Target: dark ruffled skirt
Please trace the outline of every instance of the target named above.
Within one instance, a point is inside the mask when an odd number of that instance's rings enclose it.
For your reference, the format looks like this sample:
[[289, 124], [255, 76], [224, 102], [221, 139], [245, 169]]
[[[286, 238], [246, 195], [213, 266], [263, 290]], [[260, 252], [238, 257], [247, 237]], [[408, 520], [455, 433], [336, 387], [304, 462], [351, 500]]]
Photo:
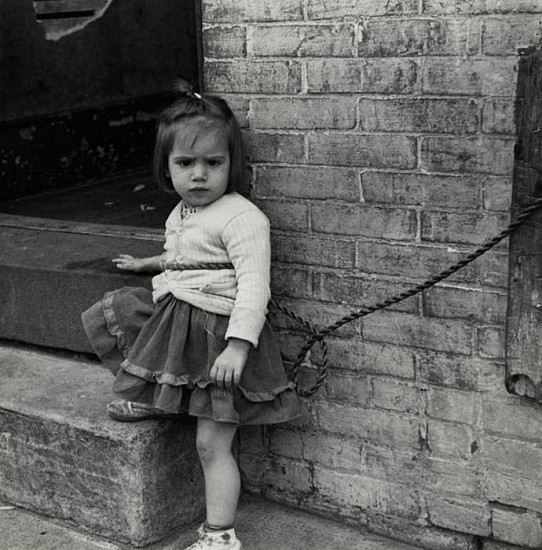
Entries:
[[149, 404], [169, 413], [187, 413], [192, 416], [245, 425], [279, 423], [302, 417], [304, 410], [299, 401], [293, 383], [287, 379], [279, 350], [270, 325], [265, 324], [257, 348], [251, 348], [239, 386], [232, 391], [220, 389], [210, 382], [209, 373], [215, 360], [227, 345], [224, 337], [230, 317], [207, 312], [168, 295], [157, 304], [153, 303], [150, 291], [143, 288], [125, 287], [106, 294], [103, 299], [83, 313], [82, 318], [86, 333], [93, 348], [101, 360], [115, 375], [113, 390], [122, 399]]

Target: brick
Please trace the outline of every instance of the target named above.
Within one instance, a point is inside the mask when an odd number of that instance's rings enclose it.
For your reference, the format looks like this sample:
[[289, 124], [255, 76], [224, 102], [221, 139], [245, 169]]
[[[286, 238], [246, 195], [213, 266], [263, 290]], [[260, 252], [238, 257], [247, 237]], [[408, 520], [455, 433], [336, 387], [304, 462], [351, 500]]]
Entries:
[[519, 47], [527, 47], [538, 43], [540, 39], [540, 30], [541, 20], [531, 15], [523, 15], [521, 16], [509, 16], [505, 18], [488, 18], [484, 20], [482, 30], [482, 50], [485, 55], [505, 56], [506, 55], [516, 55]]
[[338, 59], [330, 60], [307, 60], [307, 80], [309, 93], [380, 93], [409, 94], [414, 92], [417, 86], [419, 69], [416, 61], [405, 59], [383, 59], [374, 60], [370, 59], [359, 60]]
[[511, 98], [489, 98], [484, 103], [482, 111], [482, 129], [485, 134], [501, 134], [516, 135], [515, 114], [515, 101]]
[[450, 242], [468, 244], [481, 244], [498, 235], [508, 224], [509, 218], [508, 214], [486, 212], [478, 213], [430, 212], [426, 211], [421, 214], [421, 238], [426, 241], [446, 243]]
[[501, 434], [505, 436], [516, 437], [520, 435], [523, 440], [532, 440], [542, 444], [542, 435], [540, 427], [542, 420], [542, 410], [533, 403], [524, 401], [519, 399], [499, 400], [495, 400], [488, 397], [484, 397], [483, 402], [483, 410], [482, 419], [485, 432]]
[[392, 99], [361, 99], [359, 104], [360, 120], [360, 128], [366, 131], [391, 132], [419, 132], [462, 134], [472, 134], [477, 132], [479, 123], [479, 108], [474, 100], [460, 99], [394, 98]]
[[530, 13], [535, 13], [542, 12], [542, 7], [538, 0], [424, 0], [424, 13], [445, 15], [450, 14], [466, 14], [499, 13], [521, 12]]
[[309, 56], [326, 57], [352, 57], [354, 41], [354, 24], [336, 25], [294, 25], [255, 26], [250, 33], [251, 55], [262, 57], [275, 56], [282, 56], [305, 57]]
[[307, 432], [302, 434], [303, 448], [303, 453], [305, 460], [331, 468], [355, 471], [359, 473], [361, 461], [361, 453], [362, 443], [358, 441], [349, 439], [342, 438], [318, 432], [314, 433]]
[[491, 511], [486, 505], [465, 499], [453, 499], [431, 494], [426, 496], [426, 504], [428, 512], [428, 520], [433, 525], [456, 531], [482, 536], [491, 536]]
[[331, 499], [339, 504], [353, 506], [383, 514], [415, 519], [420, 515], [420, 505], [418, 496], [414, 490], [408, 489], [403, 486], [372, 479], [349, 473], [342, 473], [318, 467], [314, 471], [315, 486], [321, 496], [327, 499]]
[[244, 454], [240, 456], [240, 468], [244, 486], [261, 488], [266, 486], [278, 489], [286, 494], [292, 494], [299, 495], [310, 491], [312, 475], [308, 465], [296, 462], [292, 460], [286, 459], [255, 456], [248, 454]]
[[[462, 254], [450, 247], [444, 249], [435, 247], [409, 246], [367, 242], [359, 242], [358, 247], [359, 269], [364, 272], [403, 277], [407, 274], [410, 279], [425, 279], [433, 276], [448, 268], [459, 260], [465, 257], [466, 253]], [[446, 280], [450, 281], [470, 281], [476, 277], [476, 268], [471, 263]], [[405, 282], [405, 291], [413, 288], [416, 284], [409, 282]]]
[[478, 394], [471, 392], [463, 392], [447, 389], [431, 388], [428, 392], [428, 397], [426, 413], [429, 417], [448, 421], [474, 425], [478, 423], [478, 414], [479, 404]]
[[301, 89], [301, 68], [297, 62], [275, 61], [253, 61], [237, 60], [233, 61], [207, 61], [204, 66], [204, 79], [207, 91], [222, 93], [264, 93], [273, 94], [298, 93]]
[[350, 129], [356, 126], [356, 99], [352, 98], [263, 98], [252, 100], [251, 119], [252, 128], [268, 129], [308, 129], [312, 130], [319, 129]]
[[205, 59], [215, 58], [246, 57], [246, 28], [237, 26], [235, 27], [212, 27], [203, 30], [203, 35], [202, 39]]
[[531, 548], [542, 548], [542, 525], [539, 515], [528, 511], [503, 509], [495, 508], [492, 512], [492, 522], [493, 534], [496, 539]]
[[[539, 465], [542, 464], [542, 449], [539, 444], [532, 442], [521, 441], [516, 438], [510, 438], [491, 436], [486, 435], [484, 439], [483, 451], [478, 458], [481, 462], [488, 473], [497, 472], [503, 473], [527, 480], [530, 479], [533, 487], [537, 486], [539, 490], [542, 481], [542, 470]], [[538, 510], [542, 510], [542, 503], [538, 497]], [[499, 501], [506, 504], [515, 504], [517, 503], [500, 500]], [[524, 506], [528, 508], [531, 506]]]
[[209, 22], [213, 23], [222, 22], [229, 22], [238, 23], [242, 21], [288, 21], [301, 20], [303, 17], [303, 0], [277, 0], [272, 3], [258, 2], [240, 2], [237, 0], [214, 0], [207, 2], [203, 2], [203, 22]]
[[498, 175], [511, 175], [513, 167], [514, 143], [509, 139], [485, 138], [470, 139], [462, 138], [436, 137], [428, 137], [422, 139], [421, 152], [421, 167], [426, 170], [431, 171], [469, 173], [484, 173]]
[[482, 494], [480, 485], [481, 477], [476, 471], [462, 460], [452, 460], [435, 457], [428, 454], [406, 449], [397, 449], [367, 444], [364, 447], [362, 467], [362, 474], [372, 478], [386, 479], [400, 479], [403, 484], [415, 487], [420, 490], [428, 490], [438, 494], [445, 493], [479, 498]]
[[384, 442], [391, 447], [419, 448], [418, 432], [419, 428], [417, 420], [410, 418], [404, 418], [392, 413], [332, 403], [321, 402], [315, 404], [319, 424], [321, 428], [332, 433], [362, 438], [377, 443]]
[[516, 76], [516, 62], [515, 58], [485, 59], [470, 59], [466, 60], [454, 59], [436, 59], [428, 58], [424, 60], [422, 79], [422, 92], [432, 94], [444, 94], [486, 96], [507, 96], [511, 97], [515, 96]]
[[392, 343], [396, 345], [423, 348], [439, 351], [444, 351], [469, 355], [472, 351], [472, 330], [469, 324], [459, 321], [422, 318], [406, 314], [394, 312], [379, 312], [378, 314], [369, 316], [363, 319], [362, 331], [364, 338], [371, 341]]
[[497, 502], [507, 505], [521, 507], [542, 513], [542, 507], [540, 499], [540, 491], [542, 483], [539, 479], [533, 480], [533, 478], [525, 476], [519, 469], [517, 472], [504, 472], [496, 468], [496, 465], [483, 466], [489, 469], [483, 471], [484, 498], [489, 501]]
[[240, 453], [267, 454], [267, 450], [264, 444], [263, 430], [262, 426], [243, 426], [239, 428], [239, 449]]
[[505, 359], [505, 344], [506, 338], [505, 329], [500, 327], [483, 327], [478, 329], [477, 330], [477, 350], [481, 357], [492, 359]]
[[507, 253], [494, 249], [485, 253], [481, 258], [477, 259], [478, 268], [480, 273], [480, 280], [482, 284], [487, 285], [504, 288], [508, 288], [508, 266], [509, 258]]
[[365, 237], [374, 237], [395, 240], [415, 240], [417, 228], [417, 215], [415, 210], [383, 208], [375, 207], [343, 205], [333, 205], [329, 203], [313, 205], [311, 215], [313, 232], [329, 233], [341, 235], [357, 235]]
[[429, 420], [428, 425], [428, 446], [432, 453], [437, 456], [441, 455], [464, 459], [469, 459], [474, 453], [479, 452], [479, 444], [476, 440], [471, 428], [467, 426], [433, 420]]
[[354, 267], [355, 259], [355, 243], [337, 239], [321, 238], [297, 235], [272, 235], [272, 260], [277, 262], [296, 263], [307, 265], [315, 265], [342, 268]]
[[463, 357], [432, 352], [418, 353], [418, 370], [421, 381], [437, 386], [472, 391], [489, 391], [496, 392], [499, 388], [504, 394], [504, 368], [500, 365], [487, 360], [476, 357]]
[[307, 204], [281, 200], [265, 200], [260, 199], [253, 201], [263, 212], [268, 218], [271, 224], [274, 229], [287, 230], [302, 232], [308, 232], [308, 222], [309, 216]]
[[443, 206], [457, 208], [473, 208], [478, 206], [480, 193], [480, 178], [473, 176], [452, 176], [425, 174], [400, 174], [388, 172], [364, 172], [361, 177], [363, 197], [366, 203], [386, 203], [422, 206]]
[[301, 460], [303, 457], [303, 445], [300, 433], [291, 430], [287, 430], [280, 427], [270, 426], [268, 428], [269, 450], [274, 454], [287, 458], [291, 458]]
[[327, 377], [325, 384], [326, 395], [332, 400], [346, 402], [363, 407], [367, 407], [370, 396], [370, 385], [367, 378], [359, 375], [354, 375], [346, 373], [340, 373], [338, 374], [332, 374]]
[[326, 18], [338, 19], [344, 17], [363, 17], [387, 15], [397, 15], [418, 13], [418, 4], [417, 0], [394, 0], [387, 2], [374, 2], [374, 0], [308, 0], [308, 15], [309, 19], [328, 19]]
[[512, 178], [508, 177], [492, 177], [488, 176], [483, 178], [482, 182], [483, 190], [483, 208], [487, 210], [504, 211], [509, 211], [511, 202], [512, 184]]
[[330, 362], [333, 367], [367, 373], [371, 373], [410, 379], [414, 379], [414, 357], [411, 351], [398, 347], [366, 342], [360, 339], [353, 338], [348, 340], [329, 339], [328, 343]]
[[303, 162], [304, 156], [304, 141], [305, 139], [303, 135], [275, 133], [266, 133], [250, 131], [245, 133], [245, 141], [247, 148], [247, 152], [250, 162], [270, 162], [299, 163]]
[[331, 167], [290, 167], [258, 166], [256, 170], [256, 182], [254, 196], [272, 196], [298, 198], [309, 198], [314, 200], [334, 198], [352, 202], [359, 202], [361, 198], [359, 178], [359, 172], [354, 169]]
[[275, 298], [283, 296], [302, 298], [312, 298], [311, 283], [311, 273], [306, 269], [301, 269], [290, 267], [285, 268], [275, 265], [271, 265], [271, 287], [272, 293]]
[[396, 381], [377, 379], [373, 379], [372, 383], [373, 395], [373, 402], [375, 407], [383, 409], [416, 414], [420, 408], [420, 399], [419, 392], [415, 387]]
[[398, 20], [372, 19], [364, 22], [361, 29], [358, 45], [358, 52], [360, 57], [391, 57], [425, 55], [471, 55], [479, 52], [479, 26], [476, 21], [465, 19], [402, 19]]
[[369, 167], [380, 168], [414, 168], [417, 162], [416, 139], [411, 137], [394, 135], [339, 134], [312, 134], [308, 135], [309, 145], [308, 159], [310, 164], [318, 164]]
[[435, 287], [424, 293], [424, 315], [445, 318], [461, 318], [489, 324], [504, 324], [506, 320], [507, 298], [505, 294], [492, 292], [454, 288]]
[[[372, 306], [404, 291], [406, 285], [379, 280], [357, 277], [339, 276], [332, 273], [315, 274], [314, 281], [314, 296], [319, 300], [344, 303], [354, 306]], [[420, 299], [418, 295], [398, 303], [395, 307], [391, 305], [390, 310], [394, 310], [414, 313], [419, 311]]]
[[249, 125], [248, 117], [249, 111], [249, 100], [240, 96], [232, 94], [220, 94], [227, 102], [235, 116], [241, 128], [247, 128]]

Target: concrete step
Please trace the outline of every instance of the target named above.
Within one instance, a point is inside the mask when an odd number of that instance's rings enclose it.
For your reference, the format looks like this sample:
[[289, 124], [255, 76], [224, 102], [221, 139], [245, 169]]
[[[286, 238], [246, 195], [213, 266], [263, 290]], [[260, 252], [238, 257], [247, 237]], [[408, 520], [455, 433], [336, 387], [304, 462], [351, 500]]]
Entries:
[[16, 505], [54, 517], [70, 521], [93, 533], [136, 546], [144, 545], [158, 540], [168, 533], [201, 517], [204, 511], [203, 480], [195, 447], [195, 423], [187, 419], [179, 421], [149, 421], [126, 424], [110, 420], [106, 413], [106, 405], [112, 398], [110, 391], [112, 375], [96, 362], [65, 357], [4, 344], [0, 346], [0, 498]]
[[151, 276], [120, 272], [110, 260], [121, 252], [139, 256], [159, 255], [163, 250], [163, 230], [93, 224], [13, 216], [0, 213], [0, 338], [7, 339], [54, 348], [76, 351], [91, 352], [81, 325], [80, 316], [82, 312], [103, 296], [104, 292], [127, 285], [150, 287]]
[[[349, 526], [295, 509], [279, 505], [255, 496], [243, 495], [240, 503], [236, 527], [237, 535], [243, 543], [244, 550], [419, 550], [421, 548], [361, 532]], [[41, 550], [129, 550], [133, 547], [88, 534], [77, 528], [21, 509], [5, 510], [0, 509], [0, 530], [3, 546], [7, 550], [27, 550], [31, 548]], [[196, 540], [196, 524], [174, 534], [159, 543], [148, 546], [146, 550], [182, 550]]]

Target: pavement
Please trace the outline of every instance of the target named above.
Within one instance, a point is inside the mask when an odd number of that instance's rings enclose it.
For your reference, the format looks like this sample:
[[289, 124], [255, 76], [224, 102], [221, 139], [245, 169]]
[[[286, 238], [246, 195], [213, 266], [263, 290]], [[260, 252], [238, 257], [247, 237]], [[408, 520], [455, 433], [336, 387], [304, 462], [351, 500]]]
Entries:
[[[237, 535], [243, 543], [243, 550], [420, 550], [420, 547], [410, 545], [361, 532], [356, 529], [334, 521], [268, 501], [258, 497], [243, 495], [239, 508], [236, 529]], [[91, 535], [72, 525], [21, 509], [0, 502], [0, 549], [5, 550], [130, 550], [134, 547]], [[197, 524], [158, 543], [145, 547], [148, 550], [182, 550], [196, 540]]]

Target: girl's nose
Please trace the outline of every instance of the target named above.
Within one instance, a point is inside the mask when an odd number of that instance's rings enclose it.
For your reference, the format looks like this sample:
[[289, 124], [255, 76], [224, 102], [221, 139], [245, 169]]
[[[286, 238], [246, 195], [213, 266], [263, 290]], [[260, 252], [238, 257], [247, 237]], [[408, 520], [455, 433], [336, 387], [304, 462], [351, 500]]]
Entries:
[[194, 165], [192, 173], [192, 179], [205, 179], [206, 175], [206, 168], [204, 164], [202, 163], [196, 162]]

